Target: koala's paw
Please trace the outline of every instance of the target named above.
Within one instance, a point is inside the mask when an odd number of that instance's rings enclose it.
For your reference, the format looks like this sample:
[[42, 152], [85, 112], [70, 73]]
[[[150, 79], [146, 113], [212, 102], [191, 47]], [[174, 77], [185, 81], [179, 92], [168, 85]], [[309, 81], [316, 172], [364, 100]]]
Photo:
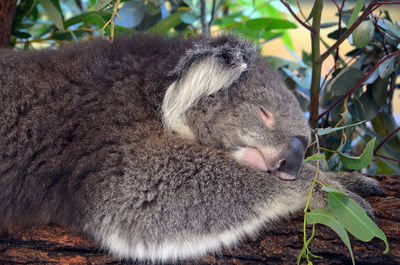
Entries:
[[351, 173], [346, 172], [344, 173], [330, 173], [328, 177], [334, 179], [340, 183], [345, 189], [364, 197], [369, 196], [382, 195], [383, 193], [380, 186], [379, 182], [371, 178], [367, 177], [355, 172]]

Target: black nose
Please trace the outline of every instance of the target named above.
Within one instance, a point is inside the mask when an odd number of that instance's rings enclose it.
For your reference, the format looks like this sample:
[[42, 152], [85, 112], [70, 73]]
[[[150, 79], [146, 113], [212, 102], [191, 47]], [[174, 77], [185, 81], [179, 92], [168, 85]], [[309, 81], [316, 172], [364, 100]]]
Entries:
[[304, 157], [305, 150], [304, 146], [301, 141], [298, 137], [294, 137], [291, 142], [283, 152], [279, 161], [279, 162], [278, 172], [283, 172], [294, 176], [293, 180], [294, 179], [298, 177], [302, 168]]

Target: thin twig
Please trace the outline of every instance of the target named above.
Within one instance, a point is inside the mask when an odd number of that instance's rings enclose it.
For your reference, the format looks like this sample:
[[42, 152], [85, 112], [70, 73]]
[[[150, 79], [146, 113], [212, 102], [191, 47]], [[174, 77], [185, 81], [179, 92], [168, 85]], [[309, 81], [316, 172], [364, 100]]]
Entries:
[[333, 108], [350, 95], [373, 73], [379, 66], [381, 64], [388, 59], [392, 57], [400, 54], [400, 50], [396, 50], [398, 51], [389, 54], [377, 62], [363, 77], [358, 83], [343, 96], [339, 99], [326, 110], [318, 116], [318, 120], [323, 117], [326, 113], [330, 112]]
[[285, 1], [284, 0], [280, 0], [280, 1], [288, 10], [295, 19], [305, 28], [311, 32], [314, 33], [314, 29], [301, 20], [294, 12], [291, 8], [289, 4]]
[[398, 132], [400, 131], [400, 127], [398, 127], [398, 128], [385, 137], [380, 143], [374, 150], [374, 156], [380, 148], [393, 136]]
[[326, 51], [320, 56], [320, 62], [322, 63], [333, 51], [337, 49], [337, 48], [343, 41], [347, 39], [349, 35], [353, 32], [355, 28], [357, 28], [360, 23], [364, 21], [364, 20], [373, 10], [377, 2], [377, 0], [372, 0], [365, 10], [344, 34], [338, 38], [338, 40]]
[[400, 159], [397, 159], [383, 155], [379, 154], [374, 154], [375, 157], [377, 157], [393, 161], [400, 163]]
[[[345, 0], [343, 0], [341, 5], [340, 8], [337, 4], [338, 10], [338, 37], [342, 36], [341, 35], [342, 29], [341, 25], [342, 19], [342, 14], [345, 2]], [[335, 71], [338, 64], [339, 56], [339, 47], [341, 46], [338, 46], [336, 50], [336, 52], [334, 56], [334, 63]]]
[[296, 2], [299, 12], [305, 21], [306, 19], [307, 21], [307, 19], [302, 10], [300, 4], [298, 0], [296, 0]]

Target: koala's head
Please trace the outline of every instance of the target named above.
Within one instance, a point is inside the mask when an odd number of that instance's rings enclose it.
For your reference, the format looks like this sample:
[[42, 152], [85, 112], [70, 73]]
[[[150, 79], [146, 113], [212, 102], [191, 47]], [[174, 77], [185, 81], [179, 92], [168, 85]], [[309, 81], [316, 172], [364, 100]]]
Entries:
[[305, 150], [310, 141], [310, 130], [297, 101], [293, 94], [287, 89], [277, 72], [273, 71], [259, 54], [258, 50], [254, 45], [231, 36], [222, 37], [197, 44], [183, 56], [172, 74], [176, 77], [176, 81], [169, 86], [164, 97], [162, 109], [164, 125], [167, 129], [203, 144], [228, 151], [240, 162], [263, 171], [271, 172], [282, 179], [293, 180], [298, 176], [302, 166]]

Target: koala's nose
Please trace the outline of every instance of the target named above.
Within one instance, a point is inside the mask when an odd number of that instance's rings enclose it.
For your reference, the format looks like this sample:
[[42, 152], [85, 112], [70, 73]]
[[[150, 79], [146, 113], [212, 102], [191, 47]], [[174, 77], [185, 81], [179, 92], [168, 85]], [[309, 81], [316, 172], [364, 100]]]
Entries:
[[275, 166], [276, 170], [276, 175], [282, 179], [287, 180], [292, 180], [296, 179], [299, 175], [302, 168], [305, 150], [304, 145], [298, 137], [294, 137], [290, 143], [282, 154], [280, 159]]

